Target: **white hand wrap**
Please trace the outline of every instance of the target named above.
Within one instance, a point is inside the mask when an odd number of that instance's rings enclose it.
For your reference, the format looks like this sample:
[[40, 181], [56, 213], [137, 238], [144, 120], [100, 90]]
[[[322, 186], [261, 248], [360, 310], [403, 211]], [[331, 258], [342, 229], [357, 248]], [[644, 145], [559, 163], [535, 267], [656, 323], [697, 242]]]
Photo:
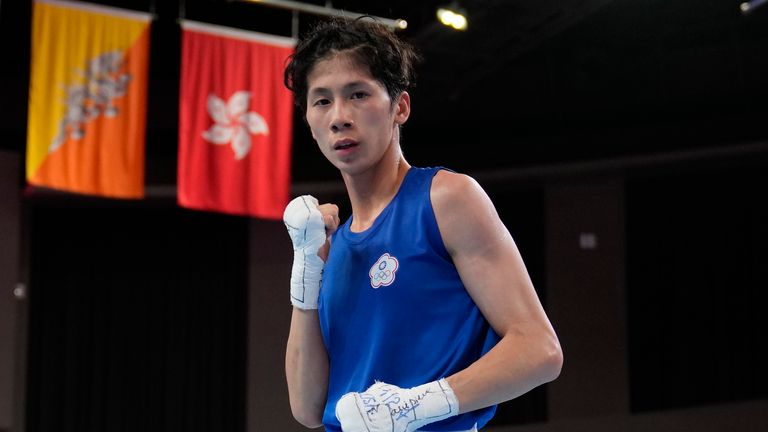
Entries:
[[457, 415], [459, 410], [458, 400], [445, 379], [441, 379], [414, 388], [404, 389], [378, 381], [363, 393], [346, 393], [336, 404], [336, 415], [344, 432], [409, 432], [417, 430], [425, 425]]
[[324, 262], [316, 253], [326, 240], [326, 232], [322, 215], [318, 209], [318, 200], [310, 195], [303, 195], [292, 200], [285, 209], [283, 219], [293, 244], [294, 256], [290, 285], [291, 301], [294, 306], [303, 309], [317, 309], [320, 286]]

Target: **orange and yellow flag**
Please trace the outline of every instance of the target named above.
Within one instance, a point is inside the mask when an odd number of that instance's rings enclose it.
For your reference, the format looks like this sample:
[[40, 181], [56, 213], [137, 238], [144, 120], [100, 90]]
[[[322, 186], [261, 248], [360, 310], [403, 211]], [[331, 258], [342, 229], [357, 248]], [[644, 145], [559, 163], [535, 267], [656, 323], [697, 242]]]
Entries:
[[141, 198], [144, 194], [144, 174], [146, 107], [149, 52], [150, 14], [72, 1], [50, 0], [35, 0], [33, 13], [31, 69], [27, 142], [26, 175], [29, 184], [63, 191], [116, 198]]

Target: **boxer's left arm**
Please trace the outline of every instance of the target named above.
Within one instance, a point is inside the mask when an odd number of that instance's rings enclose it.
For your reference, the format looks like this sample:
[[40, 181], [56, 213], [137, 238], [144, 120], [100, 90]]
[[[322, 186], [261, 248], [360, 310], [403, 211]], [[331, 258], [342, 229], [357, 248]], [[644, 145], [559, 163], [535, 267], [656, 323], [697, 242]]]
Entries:
[[462, 413], [497, 404], [517, 397], [540, 385], [553, 380], [559, 375], [562, 364], [562, 351], [556, 334], [539, 300], [520, 253], [511, 235], [501, 220], [490, 198], [476, 181], [469, 176], [441, 170], [434, 179], [431, 192], [432, 202], [441, 235], [468, 292], [492, 327], [501, 338], [498, 344], [482, 357], [465, 369], [446, 378], [455, 393]]

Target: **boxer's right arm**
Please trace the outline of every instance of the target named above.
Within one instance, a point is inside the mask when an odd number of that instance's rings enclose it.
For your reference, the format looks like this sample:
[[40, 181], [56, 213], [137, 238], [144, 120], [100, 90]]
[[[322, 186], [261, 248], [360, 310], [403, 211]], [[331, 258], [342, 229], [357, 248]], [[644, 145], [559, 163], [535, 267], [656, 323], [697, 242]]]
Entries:
[[339, 226], [338, 207], [331, 204], [318, 205], [317, 200], [310, 196], [306, 195], [294, 199], [286, 208], [284, 220], [294, 246], [294, 263], [291, 280], [291, 301], [294, 305], [286, 352], [286, 373], [291, 410], [296, 420], [305, 426], [312, 428], [321, 426], [326, 400], [328, 377], [328, 358], [321, 334], [317, 309], [321, 271], [329, 251], [328, 237]]
[[283, 220], [292, 241], [294, 254], [290, 284], [290, 299], [292, 304], [301, 309], [317, 309], [317, 305], [324, 262], [318, 255], [318, 251], [327, 240], [323, 217], [318, 207], [318, 201], [310, 195], [303, 195], [294, 199], [287, 205], [283, 216]]
[[290, 404], [293, 416], [298, 422], [307, 427], [312, 428], [320, 427], [326, 402], [329, 370], [327, 352], [321, 335], [317, 310], [304, 310], [294, 306], [292, 316], [286, 352], [286, 373]]

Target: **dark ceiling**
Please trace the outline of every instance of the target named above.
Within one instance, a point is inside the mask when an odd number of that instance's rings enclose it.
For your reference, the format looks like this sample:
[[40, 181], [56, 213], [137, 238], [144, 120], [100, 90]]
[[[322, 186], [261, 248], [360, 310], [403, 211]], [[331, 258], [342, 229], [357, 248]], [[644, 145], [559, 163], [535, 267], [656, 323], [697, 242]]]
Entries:
[[[413, 114], [404, 131], [403, 148], [412, 165], [447, 165], [462, 171], [483, 171], [665, 153], [712, 147], [721, 148], [768, 141], [768, 5], [743, 16], [739, 11], [740, 0], [460, 0], [470, 19], [467, 32], [455, 32], [436, 22], [435, 9], [448, 1], [333, 1], [331, 7], [383, 17], [407, 19], [409, 27], [400, 33], [421, 49], [425, 59], [413, 97]], [[147, 184], [174, 184], [180, 38], [178, 18], [290, 36], [292, 12], [233, 0], [102, 0], [94, 3], [152, 12], [158, 17], [153, 23], [147, 144]], [[2, 111], [0, 148], [24, 151], [31, 1], [0, 0], [0, 34], [5, 42], [3, 58], [12, 65], [2, 68]], [[338, 175], [322, 159], [298, 117], [295, 129], [294, 180], [299, 181], [335, 179]], [[300, 31], [319, 17], [299, 14]], [[304, 3], [326, 5], [317, 0]]]

